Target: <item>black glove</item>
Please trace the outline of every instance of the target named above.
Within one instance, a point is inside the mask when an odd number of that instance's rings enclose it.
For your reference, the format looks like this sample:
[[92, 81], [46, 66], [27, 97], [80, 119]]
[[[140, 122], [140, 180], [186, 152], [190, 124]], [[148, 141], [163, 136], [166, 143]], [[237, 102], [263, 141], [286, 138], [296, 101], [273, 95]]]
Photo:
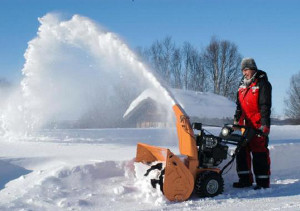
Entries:
[[258, 129], [261, 131], [264, 136], [268, 136], [270, 132], [270, 127], [266, 126], [267, 125], [263, 125]]

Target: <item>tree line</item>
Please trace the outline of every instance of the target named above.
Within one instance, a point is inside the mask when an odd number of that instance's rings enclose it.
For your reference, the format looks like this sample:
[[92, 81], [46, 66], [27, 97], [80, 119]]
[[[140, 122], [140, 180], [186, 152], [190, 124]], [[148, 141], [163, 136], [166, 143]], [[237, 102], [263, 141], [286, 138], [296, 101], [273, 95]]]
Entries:
[[294, 121], [294, 123], [300, 124], [300, 70], [299, 72], [293, 75], [292, 76], [290, 80], [290, 86], [287, 92], [287, 96], [285, 100], [285, 115]]
[[[188, 42], [184, 42], [182, 46], [177, 46], [170, 36], [168, 36], [163, 39], [154, 41], [150, 47], [138, 47], [137, 52], [142, 58], [169, 87], [187, 90], [206, 92], [212, 92], [219, 95], [222, 95], [232, 100], [236, 101], [236, 94], [242, 75], [240, 68], [240, 65], [242, 57], [236, 44], [227, 40], [219, 40], [212, 36], [210, 43], [204, 48], [200, 50]], [[294, 122], [296, 123], [300, 123], [300, 71], [291, 77], [290, 82], [290, 86], [287, 92], [287, 96], [285, 100], [285, 105], [284, 114]]]
[[200, 50], [188, 42], [184, 42], [182, 46], [177, 46], [170, 36], [168, 36], [163, 39], [155, 41], [150, 47], [138, 47], [137, 52], [142, 58], [169, 87], [187, 90], [206, 92], [212, 92], [219, 95], [222, 95], [232, 100], [235, 100], [237, 88], [242, 75], [240, 68], [240, 65], [242, 57], [238, 50], [237, 45], [227, 40], [220, 40], [212, 37], [210, 42], [204, 49]]
[[[200, 50], [188, 42], [184, 42], [182, 46], [177, 46], [170, 36], [161, 40], [157, 40], [149, 47], [138, 47], [136, 51], [143, 59], [155, 71], [157, 75], [165, 81], [170, 87], [174, 88], [205, 92], [212, 92], [227, 97], [232, 100], [235, 100], [239, 82], [242, 76], [240, 65], [242, 57], [238, 50], [237, 45], [232, 42], [225, 40], [219, 40], [213, 37], [207, 46]], [[285, 107], [284, 114], [296, 123], [300, 123], [300, 71], [291, 77], [290, 84], [285, 101]], [[0, 77], [0, 97], [3, 102], [4, 94], [8, 93], [12, 85], [9, 81], [4, 78]]]

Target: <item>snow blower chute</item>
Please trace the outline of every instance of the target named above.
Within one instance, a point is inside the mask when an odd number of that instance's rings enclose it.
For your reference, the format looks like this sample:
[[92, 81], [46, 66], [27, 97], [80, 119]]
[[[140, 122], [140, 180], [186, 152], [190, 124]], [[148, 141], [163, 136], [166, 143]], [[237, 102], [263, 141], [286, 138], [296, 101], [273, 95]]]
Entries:
[[[142, 162], [151, 166], [144, 175], [147, 176], [151, 170], [157, 169], [161, 171], [158, 179], [151, 179], [151, 183], [154, 188], [158, 183], [161, 190], [167, 199], [171, 201], [183, 201], [188, 199], [191, 195], [193, 191], [201, 197], [213, 197], [223, 192], [224, 186], [224, 182], [222, 176], [223, 171], [233, 162], [236, 153], [243, 144], [248, 142], [257, 132], [252, 129], [236, 125], [226, 125], [221, 129], [220, 137], [205, 133], [201, 123], [195, 123], [191, 125], [189, 118], [180, 105], [176, 104], [172, 108], [176, 116], [176, 125], [178, 136], [180, 154], [185, 156], [184, 160], [175, 155], [168, 149], [141, 143], [138, 142], [135, 162]], [[227, 143], [237, 145], [235, 152], [232, 156], [232, 159], [221, 169], [217, 167], [227, 156], [228, 148]], [[233, 133], [233, 127], [245, 130], [241, 135]], [[193, 130], [198, 130], [199, 134], [195, 135]]]

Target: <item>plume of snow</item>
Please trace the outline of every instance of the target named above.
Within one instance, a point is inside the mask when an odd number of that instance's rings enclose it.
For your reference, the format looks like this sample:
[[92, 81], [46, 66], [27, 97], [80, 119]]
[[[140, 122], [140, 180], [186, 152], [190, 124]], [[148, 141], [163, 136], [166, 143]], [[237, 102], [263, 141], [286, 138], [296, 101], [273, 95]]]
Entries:
[[18, 92], [9, 103], [1, 118], [2, 128], [13, 131], [22, 129], [26, 131], [38, 129], [51, 122], [63, 120], [74, 121], [88, 114], [92, 116], [98, 111], [98, 117], [105, 121], [117, 122], [121, 118], [129, 104], [139, 93], [148, 88], [154, 88], [161, 97], [161, 101], [165, 101], [170, 108], [175, 102], [165, 89], [151, 72], [116, 34], [109, 32], [86, 17], [75, 15], [69, 20], [61, 20], [58, 14], [48, 14], [38, 20], [41, 24], [38, 30], [37, 37], [30, 41], [24, 56], [26, 60], [22, 72], [24, 76]]

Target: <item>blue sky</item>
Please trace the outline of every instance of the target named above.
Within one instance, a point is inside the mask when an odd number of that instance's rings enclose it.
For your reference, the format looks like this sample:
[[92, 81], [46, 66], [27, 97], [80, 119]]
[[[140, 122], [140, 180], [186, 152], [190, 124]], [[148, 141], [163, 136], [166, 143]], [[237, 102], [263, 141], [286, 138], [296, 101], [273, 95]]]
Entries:
[[107, 29], [116, 33], [132, 48], [139, 46], [149, 46], [157, 39], [161, 40], [167, 36], [171, 36], [177, 45], [181, 45], [184, 41], [188, 41], [200, 49], [204, 48], [209, 42], [212, 36], [234, 42], [239, 47], [239, 51], [243, 56], [255, 58], [258, 67], [266, 71], [273, 86], [273, 106], [277, 114], [282, 114], [284, 105], [283, 101], [289, 86], [290, 77], [300, 70], [300, 1], [292, 0], [187, 0], [66, 0], [0, 0], [0, 76], [17, 83], [21, 78], [21, 70], [24, 63], [23, 55], [27, 47], [27, 42], [35, 37], [39, 26], [38, 18], [50, 12], [60, 13], [67, 19], [76, 13], [92, 19]]

